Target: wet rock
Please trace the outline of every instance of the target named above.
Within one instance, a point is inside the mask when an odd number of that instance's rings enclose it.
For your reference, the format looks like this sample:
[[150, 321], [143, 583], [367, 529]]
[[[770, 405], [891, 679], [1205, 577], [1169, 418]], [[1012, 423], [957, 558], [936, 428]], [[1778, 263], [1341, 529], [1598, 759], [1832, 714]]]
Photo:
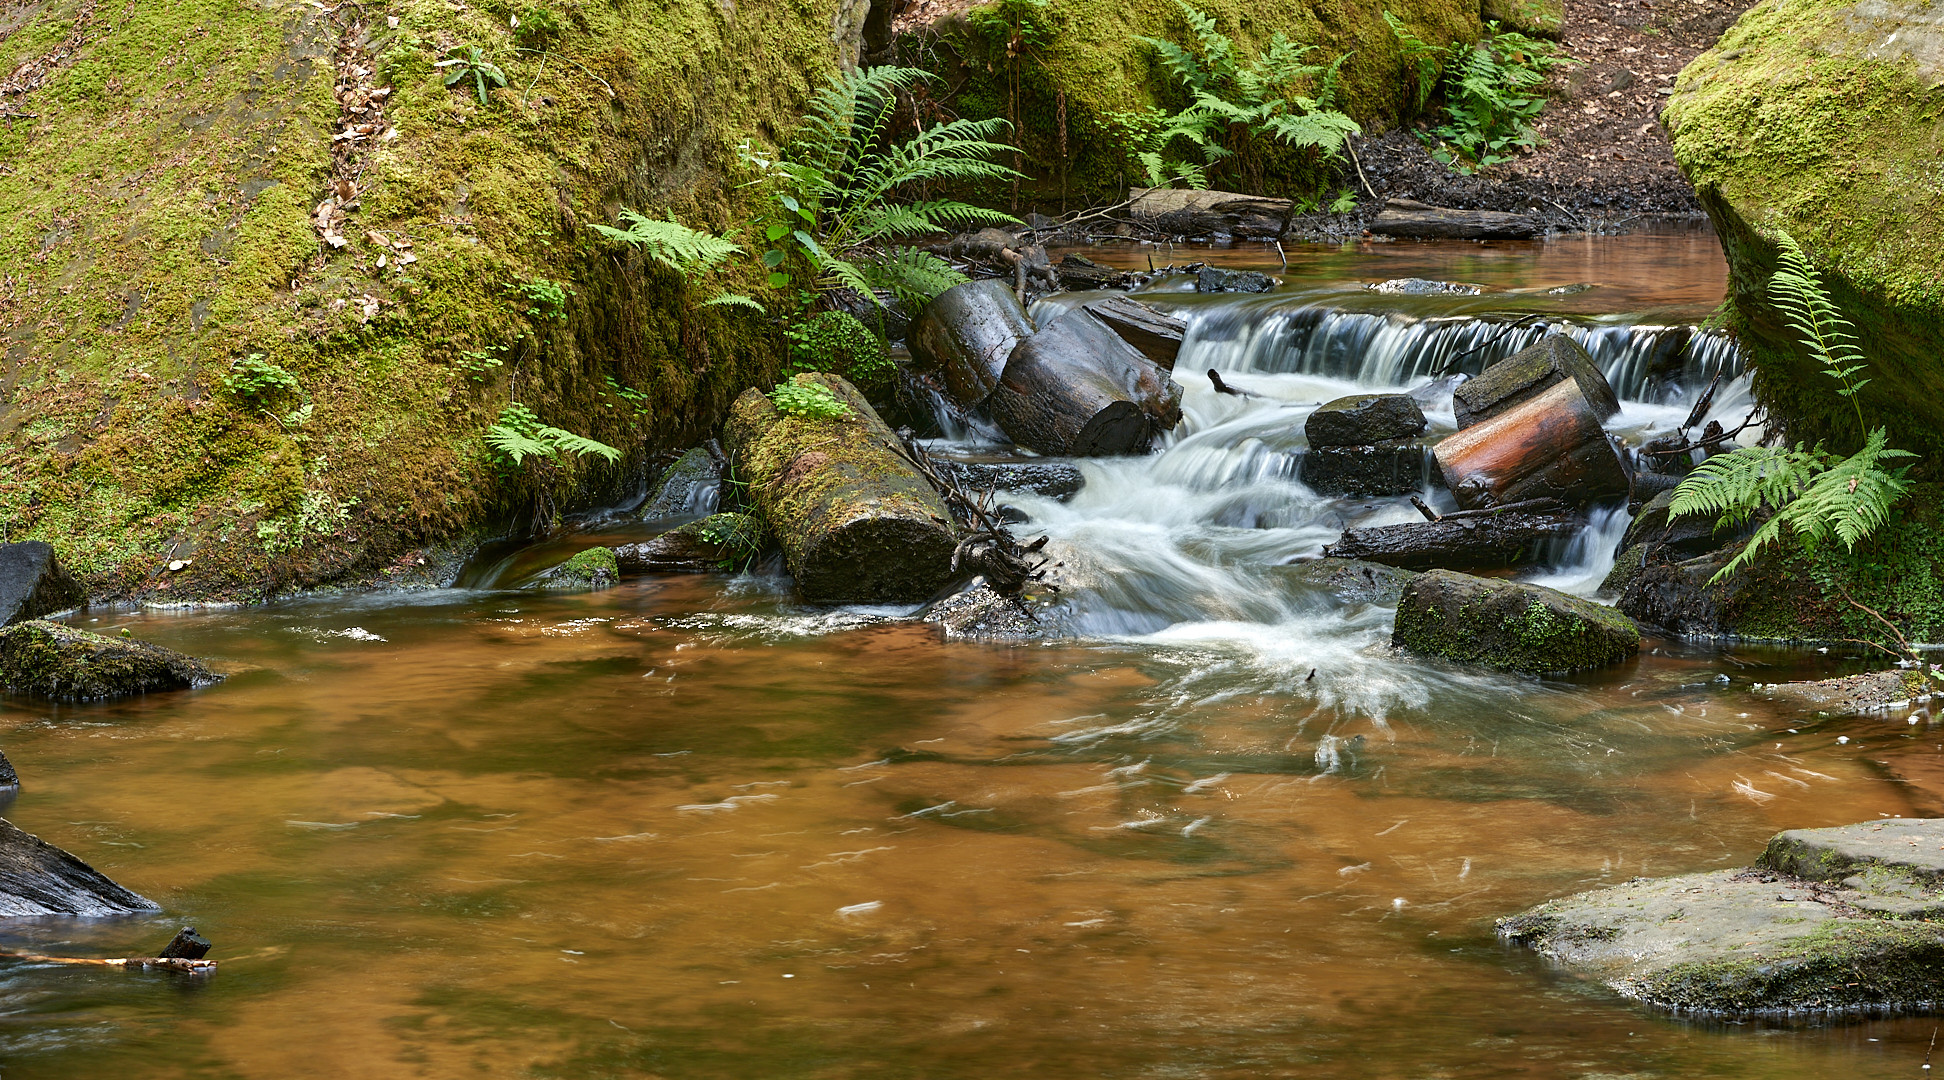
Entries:
[[1102, 265], [1078, 254], [1067, 254], [1053, 269], [1061, 285], [1073, 291], [1108, 290], [1124, 290], [1133, 288], [1144, 282], [1144, 276], [1130, 271], [1123, 271]]
[[85, 593], [60, 565], [51, 545], [37, 540], [0, 545], [0, 626], [6, 626], [73, 608], [86, 600]]
[[1624, 659], [1638, 652], [1640, 636], [1634, 622], [1612, 608], [1540, 586], [1434, 569], [1408, 582], [1400, 599], [1392, 640], [1395, 645], [1468, 663], [1531, 674], [1560, 673], [1598, 668]]
[[159, 905], [119, 885], [70, 854], [0, 818], [0, 917], [72, 916], [99, 917], [160, 911]]
[[613, 551], [618, 570], [626, 574], [653, 573], [702, 573], [734, 570], [760, 555], [765, 544], [765, 533], [761, 521], [750, 514], [725, 512], [682, 525], [648, 541], [617, 546]]
[[1264, 293], [1272, 290], [1277, 284], [1275, 280], [1267, 275], [1251, 271], [1233, 271], [1204, 266], [1196, 272], [1196, 286], [1199, 293]]
[[1351, 559], [1325, 557], [1286, 568], [1285, 575], [1292, 581], [1330, 592], [1343, 602], [1393, 606], [1397, 604], [1406, 585], [1418, 575], [1414, 572], [1382, 564]]
[[1013, 599], [1002, 596], [982, 580], [969, 588], [933, 603], [924, 612], [921, 620], [940, 626], [948, 640], [960, 640], [997, 642], [1037, 640], [1048, 636], [1049, 628], [1038, 613], [1045, 610], [1043, 605], [1028, 599]]
[[1297, 474], [1301, 482], [1321, 494], [1372, 497], [1401, 495], [1424, 490], [1435, 472], [1427, 467], [1428, 449], [1423, 443], [1392, 441], [1368, 446], [1334, 446], [1312, 447], [1299, 454]]
[[1554, 334], [1485, 369], [1480, 375], [1457, 386], [1453, 392], [1454, 417], [1460, 430], [1479, 424], [1540, 395], [1558, 383], [1569, 378], [1577, 383], [1595, 420], [1601, 423], [1619, 412], [1619, 402], [1607, 379], [1582, 346], [1564, 335]]
[[719, 461], [704, 447], [698, 446], [687, 451], [664, 473], [650, 497], [632, 516], [644, 521], [712, 512], [718, 504], [722, 477]]
[[941, 474], [968, 492], [1026, 491], [1063, 501], [1070, 499], [1085, 487], [1085, 478], [1079, 467], [1067, 461], [1031, 460], [999, 462], [972, 462], [935, 458], [933, 462]]
[[1622, 550], [1646, 544], [1664, 561], [1671, 561], [1705, 554], [1721, 546], [1725, 541], [1733, 539], [1733, 534], [1716, 535], [1713, 515], [1691, 515], [1670, 519], [1668, 510], [1673, 497], [1672, 491], [1663, 491], [1649, 501], [1634, 518], [1621, 542]]
[[949, 581], [955, 540], [950, 512], [930, 484], [902, 455], [900, 441], [855, 388], [834, 375], [796, 375], [798, 385], [822, 385], [848, 409], [846, 415], [828, 420], [780, 413], [768, 396], [753, 387], [736, 400], [724, 430], [724, 442], [733, 455], [759, 517], [778, 540], [802, 597], [811, 604], [916, 603], [929, 599]]
[[1917, 670], [1896, 669], [1820, 680], [1773, 684], [1765, 688], [1767, 693], [1811, 706], [1818, 712], [1836, 715], [1856, 715], [1906, 707], [1928, 699], [1935, 689], [1930, 680]]
[[1483, 291], [1480, 286], [1464, 283], [1435, 281], [1421, 278], [1405, 278], [1365, 284], [1366, 290], [1384, 295], [1480, 295]]
[[1164, 370], [1135, 349], [1088, 310], [1069, 311], [1016, 347], [987, 403], [987, 411], [1014, 442], [1039, 453], [1065, 458], [1146, 452], [1156, 435], [1171, 429], [1180, 421], [1181, 389]]
[[204, 959], [212, 946], [210, 942], [201, 936], [194, 927], [183, 927], [156, 956], [163, 958], [197, 960]]
[[1727, 559], [1716, 553], [1674, 563], [1660, 562], [1652, 558], [1652, 549], [1642, 545], [1643, 565], [1633, 572], [1622, 585], [1616, 607], [1641, 624], [1673, 636], [1713, 636], [1731, 632], [1726, 612], [1740, 606], [1737, 601], [1747, 576], [1711, 584], [1714, 575], [1721, 570]]
[[0, 753], [0, 789], [18, 789], [20, 782], [17, 772], [11, 762], [4, 753]]
[[1010, 285], [994, 279], [965, 282], [942, 292], [919, 313], [909, 343], [915, 367], [939, 373], [955, 403], [969, 410], [985, 402], [999, 383], [1007, 362], [1019, 344], [1034, 334], [1034, 326]]
[[606, 547], [592, 547], [579, 552], [567, 560], [539, 574], [520, 587], [527, 589], [543, 591], [593, 591], [611, 587], [618, 582], [620, 574], [614, 551]]
[[1305, 422], [1305, 434], [1312, 447], [1369, 445], [1388, 440], [1415, 437], [1425, 430], [1427, 421], [1418, 403], [1409, 394], [1355, 394], [1324, 403], [1312, 412]]
[[1172, 372], [1186, 332], [1186, 322], [1126, 297], [1113, 297], [1087, 303], [1085, 308], [1134, 348], [1163, 369]]
[[1568, 515], [1509, 512], [1467, 517], [1449, 516], [1439, 521], [1413, 522], [1346, 530], [1336, 543], [1323, 549], [1326, 556], [1367, 560], [1412, 570], [1449, 569], [1501, 569], [1530, 562], [1549, 545], [1569, 539], [1585, 527], [1585, 518]]
[[1636, 544], [1625, 548], [1616, 556], [1613, 564], [1598, 590], [1600, 595], [1606, 597], [1619, 597], [1638, 577], [1649, 561], [1649, 548], [1644, 544]]
[[1543, 904], [1497, 924], [1501, 937], [1531, 947], [1581, 976], [1597, 979], [1623, 995], [1660, 1008], [1711, 1015], [1900, 1011], [1929, 1008], [1944, 997], [1944, 926], [1924, 920], [1944, 916], [1944, 819], [1892, 819], [1836, 828], [1785, 832], [1772, 839], [1755, 868], [1634, 881]]
[[1544, 231], [1542, 224], [1525, 215], [1487, 210], [1461, 210], [1437, 207], [1408, 200], [1391, 199], [1369, 225], [1369, 232], [1401, 238], [1494, 240], [1530, 238]]
[[91, 700], [211, 685], [222, 678], [199, 660], [155, 644], [128, 638], [112, 638], [57, 623], [33, 620], [0, 630], [0, 683], [7, 691], [60, 699]]

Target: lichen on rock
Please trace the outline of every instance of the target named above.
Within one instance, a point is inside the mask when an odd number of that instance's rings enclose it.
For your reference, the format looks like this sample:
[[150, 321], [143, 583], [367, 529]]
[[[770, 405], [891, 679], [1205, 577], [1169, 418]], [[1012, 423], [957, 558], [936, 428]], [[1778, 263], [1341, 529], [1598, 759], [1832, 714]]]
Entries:
[[1571, 672], [1605, 666], [1637, 653], [1641, 635], [1631, 619], [1612, 608], [1537, 585], [1467, 575], [1445, 570], [1431, 570], [1408, 581], [1401, 592], [1393, 635], [1394, 645], [1463, 662], [1532, 674]]
[[0, 685], [10, 692], [59, 699], [93, 700], [209, 685], [223, 679], [202, 661], [146, 641], [104, 636], [59, 623], [33, 620], [0, 630]]

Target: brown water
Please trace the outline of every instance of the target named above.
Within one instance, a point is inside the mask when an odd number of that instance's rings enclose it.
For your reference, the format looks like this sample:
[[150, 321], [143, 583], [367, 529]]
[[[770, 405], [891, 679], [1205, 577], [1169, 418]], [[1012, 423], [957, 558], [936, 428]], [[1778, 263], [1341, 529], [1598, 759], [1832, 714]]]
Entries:
[[[1492, 937], [1492, 920], [1552, 896], [1627, 878], [1744, 865], [1775, 830], [1944, 811], [1944, 735], [1922, 716], [1816, 721], [1751, 687], [1842, 666], [1825, 656], [1652, 644], [1638, 661], [1565, 682], [1487, 675], [1392, 654], [1389, 611], [1308, 592], [1280, 567], [1315, 552], [1347, 522], [1414, 518], [1403, 500], [1328, 500], [1291, 480], [1284, 459], [1314, 401], [1362, 386], [1420, 383], [1394, 335], [1322, 368], [1297, 363], [1275, 334], [1247, 332], [1319, 299], [1250, 298], [1190, 311], [1195, 367], [1221, 365], [1263, 396], [1239, 402], [1189, 381], [1183, 432], [1154, 457], [1087, 465], [1088, 487], [1068, 505], [1019, 498], [1073, 575], [1057, 645], [949, 645], [899, 612], [806, 610], [776, 578], [656, 578], [581, 597], [454, 590], [182, 614], [84, 613], [79, 621], [214, 658], [236, 674], [206, 690], [79, 707], [0, 698], [0, 741], [25, 783], [8, 816], [166, 906], [153, 920], [11, 922], [0, 943], [91, 956], [144, 954], [189, 922], [214, 940], [222, 969], [209, 979], [0, 964], [0, 1076], [21, 1077], [915, 1077], [1915, 1077], [1934, 1020], [1768, 1025], [1672, 1021], [1566, 977]], [[1479, 245], [1386, 245], [1289, 284], [1325, 292], [1361, 277], [1487, 278]], [[1635, 238], [1597, 238], [1588, 258], [1661, 270], [1613, 292], [1627, 305], [1687, 303], [1719, 252], [1643, 254]], [[1585, 593], [1603, 574], [1624, 518], [1607, 513], [1540, 578]], [[1690, 377], [1627, 404], [1625, 427], [1643, 437], [1686, 416]], [[1544, 283], [1554, 248], [1530, 245], [1503, 280]], [[594, 534], [546, 548], [561, 558]]]

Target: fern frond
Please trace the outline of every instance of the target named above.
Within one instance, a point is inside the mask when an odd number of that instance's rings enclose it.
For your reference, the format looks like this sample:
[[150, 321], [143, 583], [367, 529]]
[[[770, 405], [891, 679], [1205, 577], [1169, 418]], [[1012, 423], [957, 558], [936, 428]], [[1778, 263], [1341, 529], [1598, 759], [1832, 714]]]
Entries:
[[670, 268], [685, 273], [695, 269], [710, 269], [744, 250], [726, 238], [691, 228], [674, 221], [650, 218], [634, 210], [623, 208], [618, 217], [630, 227], [622, 229], [597, 224], [593, 227], [598, 233], [642, 250], [644, 254]]
[[703, 306], [729, 306], [747, 308], [761, 314], [767, 314], [766, 308], [760, 303], [746, 295], [723, 292], [704, 302]]
[[865, 273], [873, 286], [889, 289], [912, 311], [919, 310], [944, 290], [969, 280], [936, 255], [913, 248], [900, 248], [873, 257], [865, 265]]
[[1792, 499], [1826, 463], [1817, 452], [1791, 448], [1743, 447], [1731, 453], [1712, 456], [1687, 475], [1675, 489], [1669, 508], [1670, 519], [1702, 513], [1718, 515], [1717, 529], [1740, 524], [1765, 507], [1778, 510]]
[[535, 433], [539, 440], [543, 440], [557, 451], [577, 455], [592, 455], [601, 457], [611, 463], [619, 461], [622, 455], [620, 450], [605, 443], [555, 427], [541, 425]]
[[483, 439], [491, 449], [511, 460], [514, 465], [522, 464], [528, 457], [548, 459], [554, 456], [555, 450], [549, 443], [533, 437], [511, 426], [503, 424], [497, 424], [488, 428]]
[[1798, 499], [1780, 516], [1786, 516], [1797, 531], [1813, 542], [1820, 542], [1833, 534], [1849, 550], [1883, 523], [1893, 505], [1902, 498], [1909, 486], [1903, 477], [1908, 468], [1889, 473], [1880, 467], [1880, 461], [1916, 457], [1909, 452], [1887, 448], [1887, 432], [1879, 427], [1870, 432], [1863, 447], [1857, 453], [1830, 466], [1805, 487]]

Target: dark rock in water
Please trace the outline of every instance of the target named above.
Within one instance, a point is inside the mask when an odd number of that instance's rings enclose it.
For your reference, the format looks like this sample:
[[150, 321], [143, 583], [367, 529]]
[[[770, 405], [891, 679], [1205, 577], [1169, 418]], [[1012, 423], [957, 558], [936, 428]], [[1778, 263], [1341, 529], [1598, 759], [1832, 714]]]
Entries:
[[211, 947], [211, 942], [199, 935], [195, 927], [183, 927], [161, 951], [156, 954], [159, 958], [170, 958], [197, 960], [205, 958]]
[[159, 905], [116, 884], [75, 857], [0, 818], [0, 917], [69, 916], [97, 917], [158, 911]]
[[1542, 586], [1433, 570], [1409, 581], [1400, 599], [1392, 638], [1395, 645], [1468, 663], [1532, 674], [1572, 672], [1605, 666], [1637, 653], [1641, 635], [1631, 619], [1610, 608]]
[[1662, 562], [1706, 554], [1733, 538], [1733, 534], [1717, 535], [1714, 528], [1715, 516], [1707, 514], [1685, 516], [1671, 519], [1668, 512], [1673, 496], [1672, 491], [1664, 491], [1648, 502], [1634, 519], [1621, 542], [1622, 551], [1643, 543], [1663, 555]]
[[665, 471], [652, 495], [632, 516], [643, 521], [714, 512], [719, 502], [722, 477], [719, 462], [704, 446], [690, 449]]
[[1364, 289], [1376, 293], [1390, 295], [1480, 295], [1483, 291], [1480, 286], [1462, 283], [1436, 281], [1419, 278], [1404, 278], [1366, 284]]
[[1420, 443], [1393, 441], [1369, 446], [1335, 446], [1313, 447], [1300, 454], [1297, 474], [1302, 483], [1322, 494], [1368, 497], [1400, 495], [1423, 490], [1437, 474], [1427, 468], [1427, 447]]
[[1196, 273], [1197, 292], [1206, 293], [1226, 292], [1243, 293], [1265, 293], [1276, 287], [1276, 281], [1267, 275], [1251, 271], [1233, 271], [1204, 266]]
[[1392, 607], [1397, 604], [1407, 583], [1418, 575], [1414, 572], [1381, 564], [1352, 559], [1322, 558], [1287, 568], [1286, 576], [1295, 582], [1327, 590], [1346, 603], [1363, 603]]
[[7, 691], [60, 699], [90, 700], [203, 686], [222, 679], [201, 661], [161, 646], [138, 640], [103, 636], [62, 624], [34, 620], [0, 630], [0, 683]]
[[981, 580], [970, 588], [930, 604], [922, 616], [923, 621], [939, 625], [948, 639], [1003, 642], [1036, 640], [1048, 636], [1049, 630], [1037, 614], [1045, 608], [1031, 600], [1015, 600], [1002, 596]]
[[526, 589], [549, 591], [590, 591], [612, 587], [619, 581], [619, 570], [614, 551], [605, 547], [592, 547], [579, 552], [569, 559], [539, 574], [520, 587]]
[[60, 566], [51, 545], [38, 540], [0, 545], [0, 626], [6, 626], [72, 608], [85, 601], [86, 593]]
[[1399, 393], [1345, 396], [1325, 403], [1312, 412], [1305, 422], [1305, 434], [1312, 447], [1368, 445], [1387, 440], [1415, 437], [1425, 430], [1427, 421], [1418, 403], [1408, 395]]
[[1569, 378], [1576, 381], [1595, 419], [1601, 422], [1620, 412], [1619, 402], [1607, 379], [1582, 346], [1564, 335], [1554, 334], [1485, 369], [1480, 375], [1457, 386], [1453, 393], [1454, 417], [1461, 430], [1490, 419], [1538, 396], [1557, 383]]
[[1755, 868], [1634, 881], [1543, 904], [1498, 923], [1500, 936], [1535, 949], [1579, 975], [1599, 980], [1624, 996], [1673, 1011], [1728, 1016], [1815, 1012], [1927, 1011], [1944, 999], [1944, 926], [1928, 920], [1944, 917], [1944, 819], [1889, 819], [1836, 828], [1785, 832], [1772, 839]]
[[761, 521], [750, 514], [726, 512], [683, 525], [648, 541], [618, 546], [613, 551], [619, 570], [624, 573], [701, 573], [733, 570], [747, 563], [761, 553], [766, 537]]
[[1882, 671], [1834, 677], [1829, 679], [1772, 684], [1764, 688], [1768, 694], [1809, 705], [1819, 713], [1835, 715], [1856, 715], [1908, 708], [1912, 703], [1932, 696], [1933, 686], [1927, 676], [1914, 669], [1894, 669]]
[[1042, 459], [1011, 462], [968, 462], [937, 458], [934, 463], [940, 473], [969, 492], [1026, 491], [1063, 501], [1070, 499], [1085, 486], [1084, 475], [1079, 467], [1069, 462]]
[[1123, 290], [1135, 288], [1145, 280], [1142, 275], [1105, 266], [1078, 254], [1067, 254], [1053, 269], [1060, 283], [1066, 288], [1073, 291], [1106, 290]]
[[1598, 591], [1602, 596], [1620, 597], [1648, 564], [1648, 548], [1644, 543], [1625, 548], [1616, 556], [1613, 564]]
[[4, 753], [0, 753], [0, 789], [11, 789], [19, 787], [19, 778], [16, 770]]
[[1326, 556], [1369, 560], [1412, 570], [1447, 569], [1499, 569], [1529, 562], [1550, 543], [1567, 540], [1585, 527], [1585, 519], [1576, 516], [1507, 512], [1483, 516], [1398, 524], [1346, 530], [1337, 543], [1323, 550]]

